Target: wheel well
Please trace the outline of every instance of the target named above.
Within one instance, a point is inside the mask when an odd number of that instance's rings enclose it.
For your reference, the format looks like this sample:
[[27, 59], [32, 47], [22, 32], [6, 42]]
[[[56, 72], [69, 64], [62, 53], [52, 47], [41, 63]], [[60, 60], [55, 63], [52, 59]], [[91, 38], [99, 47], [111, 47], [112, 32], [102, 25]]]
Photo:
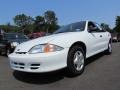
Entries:
[[86, 50], [87, 52], [86, 46], [83, 42], [79, 41], [74, 43], [73, 43], [70, 48], [69, 50], [70, 52], [71, 48], [72, 48], [76, 45], [77, 45], [81, 46], [84, 51], [84, 52], [86, 56]]

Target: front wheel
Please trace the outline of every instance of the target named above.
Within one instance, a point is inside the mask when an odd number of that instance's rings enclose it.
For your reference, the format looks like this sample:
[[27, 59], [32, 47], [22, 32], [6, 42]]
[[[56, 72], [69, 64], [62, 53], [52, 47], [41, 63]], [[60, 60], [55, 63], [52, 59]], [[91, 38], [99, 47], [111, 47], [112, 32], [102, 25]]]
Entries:
[[85, 65], [85, 55], [83, 50], [82, 47], [78, 46], [74, 46], [69, 52], [68, 55], [67, 64], [67, 68], [69, 72], [72, 76], [75, 76], [80, 74], [84, 71]]

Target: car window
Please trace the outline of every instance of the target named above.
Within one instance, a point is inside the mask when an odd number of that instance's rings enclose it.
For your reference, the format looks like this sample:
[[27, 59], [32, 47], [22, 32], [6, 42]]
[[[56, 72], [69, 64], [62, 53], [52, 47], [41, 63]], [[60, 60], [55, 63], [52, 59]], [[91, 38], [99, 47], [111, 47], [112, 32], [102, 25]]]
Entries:
[[98, 28], [98, 32], [105, 32], [105, 30], [103, 30], [103, 28], [97, 23], [95, 23], [96, 27]]
[[5, 33], [7, 34], [4, 34], [4, 38], [5, 40], [18, 39], [28, 39], [24, 36], [26, 35], [20, 34], [9, 33]]
[[68, 32], [74, 32], [83, 31], [85, 27], [85, 23], [87, 22], [83, 21], [80, 21], [82, 22], [73, 23], [62, 27], [56, 31], [55, 30], [54, 34]]
[[99, 24], [91, 22], [89, 22], [88, 25], [88, 31], [92, 30], [92, 32], [105, 32], [105, 30], [103, 30]]
[[[91, 31], [92, 30], [93, 31], [94, 30], [94, 32], [97, 32], [95, 31], [96, 29], [95, 28], [97, 28], [93, 22], [88, 22], [88, 28], [87, 29], [88, 31]], [[95, 29], [95, 30], [94, 29]]]

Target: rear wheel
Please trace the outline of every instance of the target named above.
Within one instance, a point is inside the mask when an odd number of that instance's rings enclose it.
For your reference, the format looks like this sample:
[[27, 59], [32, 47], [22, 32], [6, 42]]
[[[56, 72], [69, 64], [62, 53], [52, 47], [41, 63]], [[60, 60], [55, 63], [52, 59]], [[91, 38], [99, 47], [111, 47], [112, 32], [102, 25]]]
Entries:
[[110, 41], [108, 44], [108, 49], [104, 52], [106, 52], [106, 54], [110, 55], [112, 52], [112, 43]]
[[83, 50], [82, 47], [78, 46], [75, 46], [69, 51], [67, 63], [67, 68], [69, 72], [72, 76], [75, 76], [80, 74], [84, 71], [85, 65], [85, 55]]

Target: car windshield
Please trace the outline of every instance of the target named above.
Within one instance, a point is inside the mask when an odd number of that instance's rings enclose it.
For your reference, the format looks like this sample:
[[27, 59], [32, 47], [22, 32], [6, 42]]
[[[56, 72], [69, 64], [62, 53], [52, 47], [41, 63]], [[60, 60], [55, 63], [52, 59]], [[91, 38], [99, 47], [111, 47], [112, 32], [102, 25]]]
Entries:
[[18, 34], [14, 33], [7, 33], [5, 34], [4, 35], [4, 39], [8, 40], [11, 39], [27, 39], [27, 38], [24, 34], [16, 33]]
[[85, 27], [85, 23], [87, 22], [84, 21], [80, 21], [82, 22], [73, 23], [62, 27], [53, 33], [54, 34], [68, 32], [74, 32], [83, 31]]

